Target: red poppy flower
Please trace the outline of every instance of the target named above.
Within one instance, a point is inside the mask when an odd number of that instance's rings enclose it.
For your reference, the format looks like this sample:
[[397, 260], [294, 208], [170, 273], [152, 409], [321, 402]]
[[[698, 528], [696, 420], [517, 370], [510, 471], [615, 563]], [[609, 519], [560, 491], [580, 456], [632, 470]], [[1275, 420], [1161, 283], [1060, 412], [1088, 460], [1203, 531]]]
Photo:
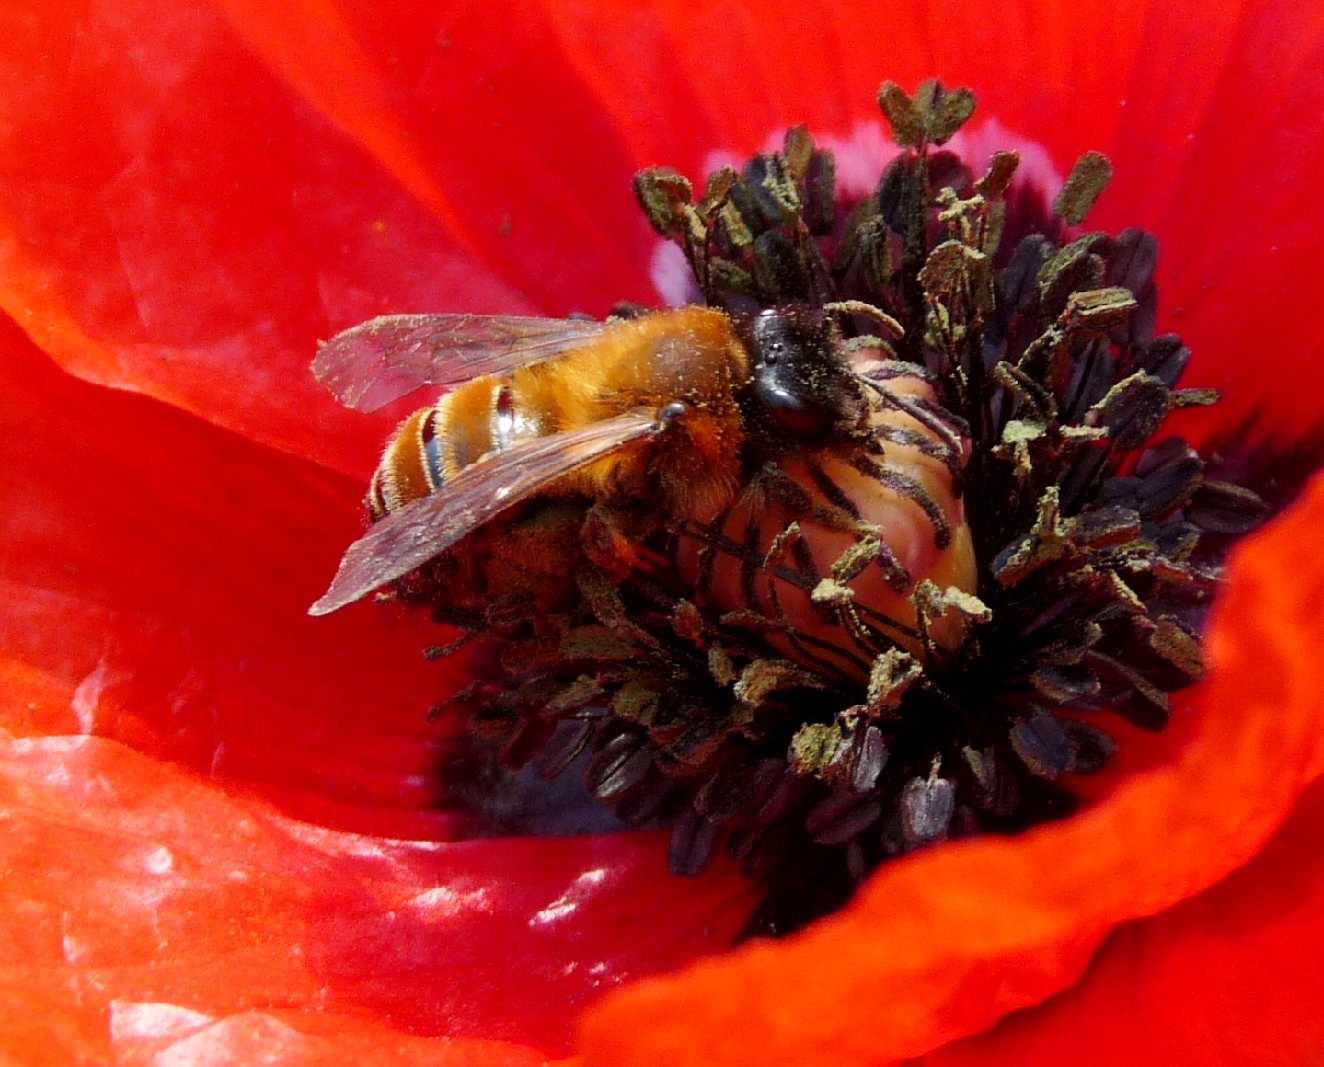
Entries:
[[1209, 636], [1213, 677], [1179, 699], [1173, 728], [1159, 739], [1129, 737], [1082, 815], [1028, 834], [933, 849], [881, 870], [844, 911], [785, 941], [726, 950], [751, 905], [750, 888], [728, 868], [686, 881], [665, 874], [664, 844], [653, 834], [474, 839], [462, 814], [439, 807], [436, 765], [449, 739], [421, 716], [450, 666], [421, 663], [428, 627], [369, 607], [317, 622], [303, 615], [357, 529], [360, 488], [394, 411], [374, 421], [339, 409], [305, 373], [315, 339], [379, 311], [603, 311], [617, 298], [656, 301], [648, 270], [654, 240], [627, 193], [635, 169], [662, 160], [696, 175], [712, 150], [749, 151], [795, 120], [842, 138], [877, 120], [870, 100], [882, 77], [910, 85], [931, 74], [976, 88], [982, 116], [1040, 144], [1060, 172], [1087, 147], [1110, 153], [1118, 175], [1091, 222], [1151, 227], [1162, 238], [1162, 314], [1198, 354], [1191, 376], [1227, 394], [1206, 434], [1253, 416], [1287, 448], [1319, 423], [1316, 246], [1324, 214], [1311, 178], [1324, 171], [1324, 16], [1309, 5], [1128, 2], [986, 6], [609, 6], [370, 5], [323, 1], [189, 5], [125, 0], [7, 11], [0, 57], [0, 426], [0, 634], [0, 894], [0, 1052], [7, 1061], [538, 1063], [578, 1047], [585, 1063], [880, 1062], [934, 1052], [934, 1062], [1306, 1062], [1324, 1047], [1315, 958], [1324, 938], [1324, 872], [1314, 842], [1324, 821], [1324, 708], [1315, 649], [1324, 637], [1324, 567], [1311, 549], [1324, 509], [1320, 485], [1238, 552]]

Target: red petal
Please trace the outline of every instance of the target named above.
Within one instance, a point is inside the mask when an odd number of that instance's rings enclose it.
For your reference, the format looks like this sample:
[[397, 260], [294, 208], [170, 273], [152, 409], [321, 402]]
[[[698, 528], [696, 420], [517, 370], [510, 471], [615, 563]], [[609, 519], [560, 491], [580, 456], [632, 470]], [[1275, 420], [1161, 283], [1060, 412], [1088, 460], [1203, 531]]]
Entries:
[[[234, 26], [199, 10], [156, 5], [42, 12], [42, 20], [8, 20], [0, 77], [5, 118], [0, 168], [0, 302], [66, 364], [95, 379], [133, 384], [263, 440], [361, 472], [381, 429], [334, 409], [302, 372], [315, 337], [377, 309], [512, 307], [519, 290], [600, 310], [612, 295], [638, 295], [651, 238], [620, 195], [633, 164], [668, 159], [694, 173], [710, 148], [760, 146], [772, 126], [803, 117], [822, 130], [874, 115], [868, 97], [883, 74], [910, 84], [933, 72], [980, 89], [984, 112], [1047, 143], [1062, 168], [1084, 147], [1110, 148], [1121, 173], [1097, 220], [1154, 224], [1165, 241], [1165, 302], [1201, 357], [1195, 374], [1259, 403], [1278, 427], [1293, 430], [1318, 417], [1316, 392], [1270, 374], [1295, 366], [1311, 385], [1322, 334], [1315, 319], [1282, 310], [1309, 306], [1320, 205], [1300, 176], [1320, 170], [1319, 110], [1321, 16], [1308, 5], [1196, 5], [1100, 2], [1000, 12], [996, 49], [980, 34], [959, 32], [959, 10], [868, 17], [843, 4], [823, 26], [801, 4], [756, 17], [700, 5], [664, 4], [635, 15], [579, 5], [573, 18], [521, 3], [494, 31], [483, 16], [305, 3], [292, 17], [234, 0]], [[416, 723], [364, 724], [335, 713], [354, 706], [407, 705], [425, 686], [403, 661], [410, 627], [383, 643], [376, 625], [343, 620], [333, 639], [302, 630], [295, 614], [352, 524], [347, 485], [256, 448], [212, 471], [202, 431], [155, 437], [137, 427], [148, 407], [120, 408], [104, 434], [89, 405], [49, 413], [50, 437], [15, 445], [7, 469], [30, 465], [55, 487], [50, 498], [5, 494], [17, 551], [0, 563], [14, 597], [2, 624], [16, 651], [3, 670], [24, 701], [5, 708], [18, 730], [68, 729], [80, 716], [137, 746], [203, 765], [220, 750], [219, 772], [241, 780], [274, 777], [269, 793], [301, 791], [306, 811], [332, 797], [340, 823], [439, 832], [401, 815], [428, 801]], [[987, 1018], [1060, 982], [1114, 917], [1095, 919], [1047, 970], [987, 999]], [[345, 801], [323, 791], [338, 748], [362, 754], [360, 778]], [[951, 850], [954, 869], [1026, 843], [1042, 851], [1060, 827], [1017, 843]], [[1236, 848], [1251, 849], [1290, 782], [1273, 782]], [[30, 432], [17, 404], [44, 400], [42, 386], [6, 396], [5, 430]], [[1168, 779], [1160, 769], [1123, 786], [1095, 818]], [[128, 459], [161, 454], [177, 485], [168, 493]], [[100, 531], [108, 516], [111, 533], [62, 557], [50, 549], [71, 531]], [[244, 499], [248, 511], [189, 505], [180, 489]], [[250, 608], [272, 585], [289, 594], [268, 619]], [[897, 871], [861, 904], [917, 887]], [[253, 560], [226, 562], [235, 544], [265, 545], [290, 528]], [[1207, 870], [1156, 890], [1181, 895], [1215, 874]], [[78, 452], [91, 439], [115, 483]], [[979, 1023], [957, 1014], [937, 1028], [940, 1037]], [[534, 162], [575, 160], [533, 183]], [[200, 722], [195, 709], [216, 706], [217, 722]], [[497, 235], [510, 214], [509, 256]], [[580, 253], [582, 232], [603, 256]], [[1203, 731], [1185, 759], [1208, 749]], [[827, 923], [801, 946], [840, 928]], [[355, 673], [365, 654], [381, 666]], [[267, 583], [263, 568], [292, 574]]]
[[1197, 706], [1185, 712], [1191, 736], [1174, 759], [1121, 783], [1109, 799], [1075, 818], [1011, 840], [986, 840], [927, 852], [880, 871], [844, 912], [781, 944], [757, 946], [691, 967], [680, 976], [642, 982], [593, 1008], [585, 1023], [586, 1062], [617, 1065], [669, 1062], [715, 1065], [745, 1063], [749, 1047], [775, 1048], [782, 1063], [876, 1062], [916, 1055], [958, 1036], [979, 1031], [1010, 1010], [1035, 1002], [1074, 982], [1111, 926], [1156, 913], [1207, 887], [1251, 858], [1285, 816], [1306, 784], [1324, 769], [1324, 688], [1315, 651], [1324, 640], [1324, 565], [1298, 552], [1324, 521], [1324, 482], [1316, 482], [1304, 500], [1239, 551], [1209, 639], [1214, 672]]
[[1317, 298], [1317, 234], [1324, 225], [1324, 205], [1314, 193], [1312, 176], [1324, 170], [1324, 145], [1318, 116], [1324, 113], [1324, 8], [1309, 4], [1251, 2], [1190, 9], [1181, 4], [1153, 4], [1143, 41], [1146, 56], [1122, 91], [1125, 118], [1111, 147], [1118, 176], [1090, 223], [1113, 228], [1135, 223], [1153, 228], [1162, 241], [1161, 324], [1180, 333], [1195, 354], [1189, 383], [1219, 386], [1226, 398], [1213, 415], [1222, 427], [1255, 417], [1266, 431], [1288, 442], [1319, 430], [1324, 414], [1318, 395], [1324, 319], [1290, 310], [1311, 307]]
[[130, 384], [259, 439], [361, 474], [386, 423], [340, 413], [304, 374], [316, 338], [378, 310], [514, 310], [527, 299], [549, 311], [603, 310], [617, 297], [649, 299], [645, 273], [654, 241], [628, 195], [629, 174], [640, 164], [668, 161], [697, 176], [714, 148], [756, 149], [779, 127], [801, 120], [828, 134], [879, 121], [872, 95], [884, 75], [910, 85], [935, 72], [978, 89], [982, 115], [1044, 143], [1062, 170], [1086, 147], [1112, 152], [1119, 175], [1095, 222], [1151, 225], [1164, 241], [1165, 324], [1182, 328], [1202, 358], [1197, 373], [1235, 393], [1222, 423], [1262, 408], [1278, 430], [1298, 432], [1318, 416], [1311, 398], [1267, 373], [1274, 368], [1312, 369], [1324, 336], [1315, 317], [1283, 313], [1310, 301], [1312, 243], [1324, 209], [1300, 176], [1320, 171], [1324, 141], [1310, 120], [1323, 103], [1320, 15], [1312, 5], [1089, 2], [1001, 11], [996, 48], [965, 26], [986, 16], [957, 5], [908, 15], [849, 3], [740, 12], [693, 4], [551, 6], [525, 0], [502, 11], [308, 0], [283, 6], [227, 0], [228, 20], [202, 9], [138, 0], [109, 9], [46, 5], [40, 19], [11, 23], [0, 73], [6, 136], [0, 154], [0, 303], [65, 365], [94, 380]]
[[496, 263], [517, 288], [551, 312], [606, 311], [614, 300], [647, 298], [642, 261], [631, 254], [633, 241], [647, 229], [629, 191], [629, 178], [640, 163], [623, 140], [608, 102], [585, 86], [553, 45], [558, 17], [540, 4], [524, 2], [506, 6], [497, 19], [486, 6], [383, 5], [325, 0], [304, 0], [278, 8], [252, 0], [224, 0], [234, 24], [296, 89], [369, 151], [424, 203], [445, 202], [437, 211], [480, 262]]
[[339, 408], [306, 373], [317, 339], [372, 314], [405, 309], [530, 310], [515, 290], [480, 265], [409, 182], [383, 169], [371, 153], [314, 110], [256, 56], [221, 16], [199, 6], [141, 1], [89, 8], [83, 3], [46, 3], [39, 18], [6, 17], [0, 64], [0, 305], [66, 366], [90, 380], [133, 386], [258, 439], [364, 476], [390, 419], [367, 420]]
[[543, 1052], [497, 1044], [498, 1039], [563, 1049], [567, 1024], [583, 1001], [647, 967], [676, 963], [716, 933], [703, 929], [711, 917], [720, 929], [726, 899], [710, 885], [675, 892], [660, 852], [646, 836], [438, 845], [345, 834], [280, 817], [265, 803], [242, 799], [109, 740], [65, 737], [0, 742], [0, 864], [5, 872], [0, 931], [0, 1060], [24, 1062], [140, 1062], [168, 1050], [182, 1062], [360, 1062], [421, 1062], [515, 1064], [543, 1062]]
[[19, 476], [0, 481], [0, 510], [6, 524], [0, 605], [5, 661], [42, 674], [46, 696], [3, 724], [20, 733], [95, 732], [227, 778], [262, 781], [356, 804], [361, 819], [376, 811], [382, 832], [407, 832], [397, 813], [412, 825], [437, 796], [429, 779], [439, 740], [422, 715], [446, 685], [444, 673], [423, 666], [419, 649], [436, 639], [435, 627], [370, 611], [349, 613], [325, 627], [306, 617], [306, 608], [333, 572], [339, 549], [361, 529], [352, 481], [217, 430], [149, 399], [110, 392], [65, 376], [6, 323], [0, 339], [0, 465]]
[[1324, 830], [1324, 784], [1318, 782], [1307, 791], [1289, 822], [1254, 862], [1215, 887], [1156, 918], [1116, 931], [1077, 987], [1035, 1009], [1015, 1015], [989, 1033], [951, 1046], [924, 1061], [934, 1067], [971, 1067], [984, 1064], [1071, 1062], [1076, 1065], [1206, 1063], [1302, 1064], [1314, 1061], [1324, 1046], [1324, 988], [1319, 981], [1319, 952], [1324, 943], [1324, 865], [1318, 846]]
[[[692, 884], [666, 875], [663, 843], [654, 835], [434, 843], [465, 829], [457, 815], [440, 807], [442, 736], [424, 717], [446, 682], [418, 653], [437, 629], [366, 606], [328, 621], [304, 615], [360, 519], [343, 503], [357, 493], [323, 468], [250, 443], [149, 399], [91, 386], [63, 374], [8, 325], [0, 343], [0, 469], [23, 477], [0, 481], [5, 550], [0, 559], [0, 730], [25, 737], [90, 731], [115, 740], [16, 741], [0, 770], [6, 905], [0, 915], [0, 986], [20, 997], [1, 1025], [51, 1009], [51, 1040], [104, 1039], [105, 1013], [114, 1001], [173, 1004], [215, 1017], [227, 1042], [252, 1021], [234, 1014], [280, 1008], [303, 1014], [293, 1028], [315, 1035], [321, 1010], [377, 1017], [406, 1032], [497, 1037], [563, 1050], [577, 1009], [600, 989], [727, 945], [749, 909], [748, 886], [731, 870]], [[261, 797], [322, 826], [282, 818]]]

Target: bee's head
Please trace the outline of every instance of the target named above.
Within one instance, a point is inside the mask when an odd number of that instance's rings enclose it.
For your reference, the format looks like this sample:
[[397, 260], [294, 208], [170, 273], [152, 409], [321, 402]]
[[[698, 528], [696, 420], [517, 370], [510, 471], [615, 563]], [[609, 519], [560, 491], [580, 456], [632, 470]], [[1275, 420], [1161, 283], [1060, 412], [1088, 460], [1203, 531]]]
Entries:
[[743, 331], [754, 362], [748, 397], [770, 431], [799, 440], [814, 441], [830, 434], [853, 407], [852, 381], [836, 353], [836, 337], [828, 316], [822, 309], [802, 306], [763, 309], [746, 322]]

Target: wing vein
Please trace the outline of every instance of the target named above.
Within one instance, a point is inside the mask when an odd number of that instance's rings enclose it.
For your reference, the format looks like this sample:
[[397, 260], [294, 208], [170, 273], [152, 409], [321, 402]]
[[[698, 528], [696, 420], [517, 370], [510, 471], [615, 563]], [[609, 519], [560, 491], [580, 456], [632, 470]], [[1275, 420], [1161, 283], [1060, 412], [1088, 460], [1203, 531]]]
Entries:
[[313, 374], [342, 404], [360, 411], [373, 411], [425, 385], [451, 386], [480, 376], [505, 374], [524, 366], [544, 361], [589, 342], [619, 324], [577, 319], [551, 319], [523, 316], [489, 316], [465, 314], [383, 315], [341, 332], [322, 344], [311, 366]]

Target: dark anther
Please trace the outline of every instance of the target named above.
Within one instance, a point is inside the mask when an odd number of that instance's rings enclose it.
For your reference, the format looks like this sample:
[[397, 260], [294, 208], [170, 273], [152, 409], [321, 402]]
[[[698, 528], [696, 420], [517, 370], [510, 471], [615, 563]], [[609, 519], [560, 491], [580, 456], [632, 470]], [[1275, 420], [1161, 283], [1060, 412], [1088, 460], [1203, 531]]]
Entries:
[[[401, 597], [428, 601], [440, 620], [458, 624], [486, 673], [460, 700], [497, 759], [567, 781], [629, 825], [669, 826], [671, 870], [693, 875], [724, 848], [766, 892], [748, 932], [781, 934], [841, 904], [862, 878], [895, 855], [982, 832], [1010, 833], [1072, 812], [1079, 778], [1107, 764], [1119, 719], [1157, 730], [1186, 707], [1168, 695], [1204, 674], [1199, 637], [1230, 544], [1285, 502], [1267, 476], [1255, 481], [1231, 439], [1217, 455], [1171, 435], [1169, 412], [1216, 398], [1179, 384], [1192, 355], [1177, 336], [1154, 336], [1158, 243], [1143, 231], [1071, 233], [1103, 191], [1112, 168], [1098, 153], [1084, 156], [1052, 208], [1016, 174], [1017, 156], [1000, 152], [984, 176], [942, 145], [971, 114], [973, 94], [925, 82], [912, 96], [889, 82], [879, 100], [901, 151], [865, 197], [838, 198], [833, 157], [796, 126], [780, 150], [717, 172], [702, 186], [661, 167], [639, 174], [635, 193], [655, 231], [683, 249], [704, 304], [725, 311], [745, 356], [727, 395], [734, 429], [706, 434], [723, 413], [692, 377], [656, 410], [658, 454], [734, 441], [733, 496], [665, 515], [645, 499], [525, 501], [495, 564], [515, 576], [563, 566], [573, 589], [542, 604], [515, 578], [462, 611], [438, 606], [456, 563], [441, 556], [398, 586]], [[649, 317], [649, 310], [619, 304], [613, 317]], [[701, 403], [705, 424], [682, 424]]]

